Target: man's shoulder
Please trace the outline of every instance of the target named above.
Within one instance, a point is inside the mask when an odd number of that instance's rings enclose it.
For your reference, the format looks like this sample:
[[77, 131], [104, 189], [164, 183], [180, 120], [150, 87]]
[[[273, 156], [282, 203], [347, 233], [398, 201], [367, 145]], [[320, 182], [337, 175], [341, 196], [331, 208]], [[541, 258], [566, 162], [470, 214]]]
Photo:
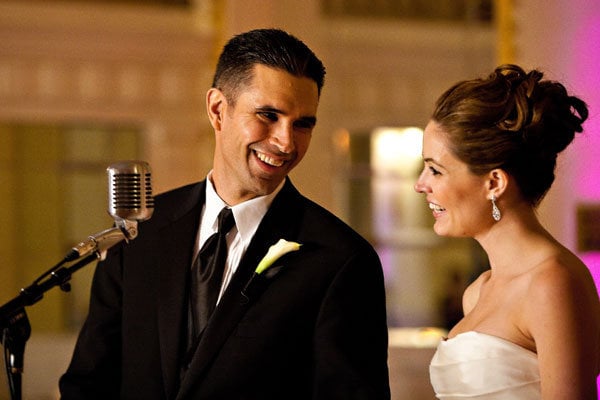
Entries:
[[321, 240], [329, 241], [337, 243], [336, 246], [347, 246], [355, 249], [368, 247], [372, 248], [371, 243], [361, 234], [339, 216], [315, 201], [305, 196], [300, 194], [300, 203], [303, 211], [295, 217], [302, 218], [302, 223], [304, 234], [313, 235]]
[[204, 181], [184, 185], [158, 194], [154, 196], [154, 209], [153, 214], [147, 225], [157, 226], [161, 226], [170, 221], [176, 220], [180, 218], [184, 215], [200, 206], [204, 198]]
[[184, 185], [174, 188], [168, 190], [155, 195], [154, 198], [156, 203], [162, 203], [167, 202], [171, 200], [176, 199], [183, 197], [192, 195], [200, 190], [204, 187], [205, 181], [198, 181], [200, 182], [195, 182]]

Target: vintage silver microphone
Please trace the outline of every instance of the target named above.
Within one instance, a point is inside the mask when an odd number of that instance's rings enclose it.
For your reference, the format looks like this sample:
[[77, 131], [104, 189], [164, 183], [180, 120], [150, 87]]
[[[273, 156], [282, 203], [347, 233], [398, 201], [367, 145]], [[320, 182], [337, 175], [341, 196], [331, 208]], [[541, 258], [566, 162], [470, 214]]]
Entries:
[[108, 212], [113, 218], [134, 221], [143, 221], [149, 219], [152, 215], [154, 206], [154, 202], [152, 194], [151, 173], [148, 163], [141, 161], [122, 161], [111, 165], [107, 168], [108, 178], [109, 204]]
[[154, 209], [154, 200], [152, 195], [151, 172], [149, 164], [143, 161], [121, 161], [110, 165], [107, 169], [108, 179], [109, 214], [115, 219], [115, 227], [111, 228], [90, 236], [85, 240], [75, 246], [67, 256], [67, 259], [72, 260], [97, 252], [100, 259], [104, 259], [108, 249], [123, 240], [129, 241], [138, 236], [137, 222], [150, 219]]

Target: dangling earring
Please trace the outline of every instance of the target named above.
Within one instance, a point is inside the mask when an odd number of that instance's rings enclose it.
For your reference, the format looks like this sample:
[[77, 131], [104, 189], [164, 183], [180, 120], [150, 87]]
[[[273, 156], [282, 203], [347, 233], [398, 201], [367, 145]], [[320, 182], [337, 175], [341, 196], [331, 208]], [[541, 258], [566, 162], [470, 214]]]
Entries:
[[494, 195], [493, 194], [491, 198], [492, 206], [492, 216], [495, 221], [499, 221], [501, 219], [502, 215], [499, 209], [496, 204], [496, 196]]

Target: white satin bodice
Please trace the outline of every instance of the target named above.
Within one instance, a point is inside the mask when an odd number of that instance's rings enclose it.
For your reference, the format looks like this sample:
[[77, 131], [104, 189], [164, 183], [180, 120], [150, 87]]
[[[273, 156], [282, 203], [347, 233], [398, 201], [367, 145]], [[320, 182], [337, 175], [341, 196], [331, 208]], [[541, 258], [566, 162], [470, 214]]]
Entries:
[[430, 365], [430, 379], [435, 392], [438, 399], [449, 400], [461, 399], [502, 400], [514, 399], [525, 400], [537, 400], [541, 399], [540, 388], [540, 379], [537, 355], [529, 350], [499, 337], [473, 331], [469, 331], [440, 342]]

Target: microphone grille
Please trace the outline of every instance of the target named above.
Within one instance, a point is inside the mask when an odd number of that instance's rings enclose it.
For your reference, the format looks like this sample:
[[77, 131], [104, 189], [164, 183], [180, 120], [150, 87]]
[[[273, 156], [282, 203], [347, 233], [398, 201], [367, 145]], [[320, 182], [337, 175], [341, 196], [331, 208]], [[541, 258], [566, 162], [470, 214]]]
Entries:
[[129, 220], [143, 221], [149, 219], [152, 215], [154, 207], [154, 199], [152, 193], [151, 173], [149, 164], [143, 161], [122, 161], [110, 165], [107, 169], [109, 180], [109, 213], [114, 218], [119, 218]]

